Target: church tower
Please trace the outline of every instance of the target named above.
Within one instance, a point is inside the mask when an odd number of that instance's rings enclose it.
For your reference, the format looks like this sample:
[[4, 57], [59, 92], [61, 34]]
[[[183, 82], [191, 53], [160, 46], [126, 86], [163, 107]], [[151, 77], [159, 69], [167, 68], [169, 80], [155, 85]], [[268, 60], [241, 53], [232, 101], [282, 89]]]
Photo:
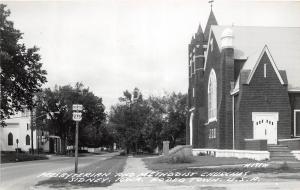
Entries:
[[205, 130], [204, 125], [205, 121], [204, 112], [205, 106], [204, 81], [204, 69], [205, 57], [207, 49], [208, 40], [210, 29], [212, 25], [217, 25], [217, 21], [212, 10], [212, 8], [204, 31], [204, 33], [202, 29], [201, 24], [199, 24], [198, 30], [192, 38], [190, 43], [188, 47], [188, 56], [189, 76], [188, 99], [188, 104], [189, 112], [187, 124], [186, 135], [186, 144], [191, 145], [195, 148], [205, 147]]
[[221, 39], [221, 72], [222, 72], [221, 76], [221, 80], [222, 92], [223, 90], [222, 97], [220, 103], [220, 112], [222, 112], [223, 116], [220, 120], [219, 127], [220, 125], [220, 133], [219, 140], [220, 138], [219, 148], [233, 148], [232, 135], [233, 137], [232, 121], [233, 123], [232, 116], [232, 111], [233, 113], [232, 106], [233, 108], [232, 101], [232, 96], [229, 95], [233, 87], [235, 81], [234, 76], [234, 46], [233, 42], [234, 36], [232, 28], [228, 27], [222, 32]]

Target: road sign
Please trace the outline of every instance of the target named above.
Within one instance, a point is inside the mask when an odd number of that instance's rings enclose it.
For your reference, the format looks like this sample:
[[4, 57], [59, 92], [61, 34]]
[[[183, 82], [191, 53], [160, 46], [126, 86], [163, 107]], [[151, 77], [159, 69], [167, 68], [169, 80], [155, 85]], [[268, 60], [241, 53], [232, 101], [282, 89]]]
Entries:
[[80, 112], [73, 112], [73, 120], [76, 121], [81, 121], [82, 119], [82, 113]]
[[82, 119], [82, 115], [81, 111], [83, 110], [83, 106], [80, 104], [73, 104], [72, 108], [73, 110], [73, 120], [76, 121], [76, 125], [75, 142], [75, 173], [79, 172], [78, 171], [78, 129], [79, 121], [83, 120]]
[[82, 111], [83, 110], [83, 106], [80, 104], [73, 104], [73, 108], [72, 106], [73, 111]]

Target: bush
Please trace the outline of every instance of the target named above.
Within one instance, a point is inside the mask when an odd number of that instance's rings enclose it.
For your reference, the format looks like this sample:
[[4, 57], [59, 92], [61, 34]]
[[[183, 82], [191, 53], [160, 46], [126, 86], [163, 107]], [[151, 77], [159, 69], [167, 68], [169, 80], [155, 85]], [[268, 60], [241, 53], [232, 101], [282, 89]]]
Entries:
[[192, 163], [194, 160], [192, 156], [172, 156], [171, 159], [171, 163]]
[[31, 154], [36, 152], [35, 149], [29, 148], [29, 153]]
[[285, 162], [279, 166], [279, 170], [285, 171], [290, 170], [290, 168], [287, 163], [288, 162]]
[[19, 153], [23, 153], [22, 152], [21, 148], [15, 148], [15, 151]]
[[121, 151], [120, 154], [120, 156], [125, 156], [126, 154], [126, 152], [125, 151]]
[[201, 152], [197, 155], [200, 156], [206, 156], [208, 154], [206, 154], [202, 152]]
[[40, 149], [35, 150], [40, 153], [44, 152], [44, 149], [42, 148], [38, 148]]
[[88, 153], [88, 150], [84, 150], [80, 149], [79, 148], [78, 153]]
[[194, 158], [192, 156], [178, 155], [172, 155], [170, 156], [164, 156], [157, 158], [156, 162], [159, 163], [167, 163], [171, 164], [184, 163], [190, 163], [194, 162]]
[[48, 159], [48, 157], [44, 155], [36, 155], [38, 154], [33, 155], [28, 153], [19, 153], [13, 152], [3, 153], [2, 151], [1, 156], [1, 163], [6, 163], [18, 161], [24, 161], [41, 160]]

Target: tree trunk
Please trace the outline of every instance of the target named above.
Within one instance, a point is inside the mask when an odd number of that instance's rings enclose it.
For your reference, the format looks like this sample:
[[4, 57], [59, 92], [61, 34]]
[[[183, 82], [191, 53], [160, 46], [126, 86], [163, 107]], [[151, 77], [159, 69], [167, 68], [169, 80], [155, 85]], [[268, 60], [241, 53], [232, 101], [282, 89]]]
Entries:
[[40, 137], [39, 139], [40, 134], [38, 130], [39, 129], [36, 129], [36, 133], [37, 143], [37, 152], [39, 155], [40, 144], [39, 146], [40, 142]]
[[127, 151], [125, 151], [128, 156], [129, 152], [129, 149], [126, 145], [125, 150]]
[[135, 151], [137, 155], [138, 153], [138, 144], [136, 140], [135, 145]]
[[64, 138], [61, 138], [61, 152], [62, 154], [66, 154], [66, 140], [67, 142], [66, 137], [62, 137]]
[[171, 145], [170, 143], [171, 146], [169, 147], [174, 148], [175, 144], [175, 139], [173, 135], [171, 135], [172, 140], [171, 141]]

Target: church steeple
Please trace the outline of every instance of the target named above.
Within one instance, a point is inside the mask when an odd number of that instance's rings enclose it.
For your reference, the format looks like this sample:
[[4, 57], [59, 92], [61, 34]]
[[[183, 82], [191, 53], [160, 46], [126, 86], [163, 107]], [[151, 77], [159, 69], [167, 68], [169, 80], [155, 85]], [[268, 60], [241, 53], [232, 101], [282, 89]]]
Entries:
[[217, 25], [217, 21], [214, 14], [212, 9], [211, 9], [209, 17], [205, 28], [204, 35], [205, 41], [208, 41], [209, 34], [211, 26], [213, 25]]
[[199, 28], [198, 26], [197, 34], [202, 34], [203, 32], [200, 22], [199, 24]]
[[196, 35], [195, 33], [196, 40], [202, 42], [204, 39], [204, 34], [200, 23], [199, 25]]

